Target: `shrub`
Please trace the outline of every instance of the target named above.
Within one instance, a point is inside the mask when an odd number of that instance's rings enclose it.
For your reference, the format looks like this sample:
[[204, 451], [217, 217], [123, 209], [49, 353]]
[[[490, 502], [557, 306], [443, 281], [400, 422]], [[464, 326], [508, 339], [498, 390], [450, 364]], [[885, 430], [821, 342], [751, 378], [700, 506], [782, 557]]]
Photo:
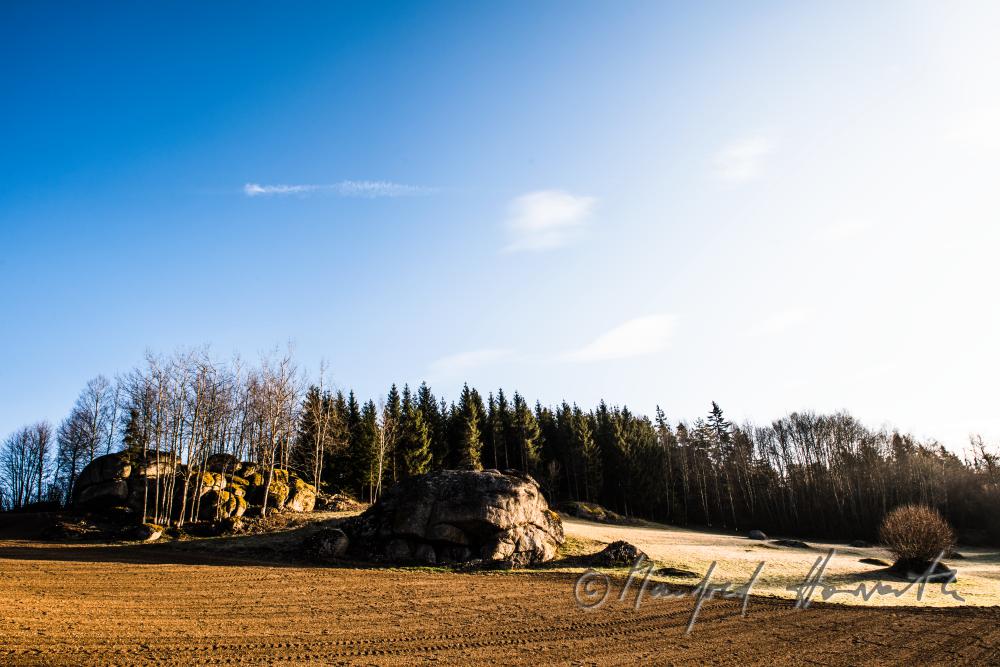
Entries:
[[950, 526], [937, 510], [925, 506], [915, 505], [904, 505], [896, 508], [887, 514], [880, 527], [880, 539], [899, 562], [916, 563], [930, 563], [943, 552], [948, 552], [954, 544], [954, 534]]

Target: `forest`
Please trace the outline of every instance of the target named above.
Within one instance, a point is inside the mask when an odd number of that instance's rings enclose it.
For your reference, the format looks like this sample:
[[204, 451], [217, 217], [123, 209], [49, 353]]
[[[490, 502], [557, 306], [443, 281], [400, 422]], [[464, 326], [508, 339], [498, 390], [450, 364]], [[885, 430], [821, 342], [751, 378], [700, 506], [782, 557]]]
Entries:
[[220, 364], [205, 351], [187, 351], [165, 356], [148, 354], [142, 365], [112, 381], [100, 375], [87, 383], [71, 411], [56, 428], [44, 421], [16, 430], [0, 444], [0, 508], [10, 511], [69, 504], [79, 472], [97, 456], [125, 449], [154, 461], [181, 460], [192, 475], [204, 470], [208, 456], [223, 453], [254, 463], [270, 474], [279, 469], [291, 471], [324, 492], [345, 492], [370, 503], [397, 480], [440, 468], [516, 468], [538, 478], [552, 504], [570, 500], [594, 502], [625, 515], [680, 525], [739, 531], [757, 528], [777, 534], [849, 539], [874, 539], [880, 519], [895, 506], [914, 502], [939, 508], [966, 542], [1000, 544], [1000, 457], [979, 438], [973, 438], [963, 458], [935, 442], [921, 442], [904, 433], [868, 427], [847, 413], [794, 412], [766, 424], [730, 424], [721, 407], [711, 401], [703, 418], [673, 421], [659, 407], [651, 417], [603, 401], [588, 409], [565, 402], [550, 407], [501, 390], [484, 394], [466, 385], [452, 401], [435, 395], [429, 385], [390, 387], [384, 397], [360, 399], [352, 392], [327, 383], [323, 369], [311, 382], [299, 371], [290, 354], [268, 354], [252, 366], [238, 359]]

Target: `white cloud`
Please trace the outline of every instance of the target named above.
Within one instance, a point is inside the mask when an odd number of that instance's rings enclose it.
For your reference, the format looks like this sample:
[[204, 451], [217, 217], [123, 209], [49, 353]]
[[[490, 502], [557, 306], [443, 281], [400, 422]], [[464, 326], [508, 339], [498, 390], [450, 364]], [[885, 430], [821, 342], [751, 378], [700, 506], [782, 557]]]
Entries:
[[978, 108], [965, 112], [954, 119], [954, 124], [946, 134], [948, 139], [953, 143], [963, 148], [978, 151], [1000, 151], [1000, 107], [997, 108]]
[[747, 331], [747, 335], [754, 336], [762, 336], [779, 334], [804, 323], [808, 321], [814, 312], [809, 309], [793, 309], [775, 313], [765, 319], [758, 322]]
[[338, 183], [318, 185], [309, 184], [289, 185], [285, 184], [265, 185], [254, 183], [245, 184], [243, 190], [246, 195], [252, 197], [263, 196], [302, 195], [312, 193], [326, 193], [344, 197], [378, 198], [422, 195], [436, 192], [433, 188], [400, 184], [384, 181], [360, 181], [346, 180]]
[[845, 219], [819, 229], [816, 234], [816, 240], [823, 242], [837, 242], [859, 237], [863, 235], [873, 227], [871, 221], [860, 219]]
[[658, 352], [666, 348], [674, 331], [676, 318], [667, 314], [659, 314], [632, 319], [610, 330], [583, 347], [566, 353], [563, 357], [566, 361], [587, 362], [620, 359], [642, 356]]
[[716, 154], [714, 161], [714, 173], [721, 180], [734, 183], [745, 183], [759, 178], [763, 174], [765, 160], [774, 150], [773, 142], [765, 136], [756, 136], [739, 141], [726, 146]]
[[512, 238], [511, 243], [504, 249], [508, 251], [531, 250], [544, 250], [562, 246], [571, 241], [584, 225], [596, 202], [595, 197], [579, 196], [558, 190], [545, 190], [528, 193], [515, 198], [511, 203], [506, 226]]
[[512, 350], [502, 349], [479, 349], [460, 353], [448, 356], [432, 361], [428, 366], [429, 375], [433, 378], [451, 378], [458, 377], [471, 370], [503, 361], [511, 358], [513, 354]]

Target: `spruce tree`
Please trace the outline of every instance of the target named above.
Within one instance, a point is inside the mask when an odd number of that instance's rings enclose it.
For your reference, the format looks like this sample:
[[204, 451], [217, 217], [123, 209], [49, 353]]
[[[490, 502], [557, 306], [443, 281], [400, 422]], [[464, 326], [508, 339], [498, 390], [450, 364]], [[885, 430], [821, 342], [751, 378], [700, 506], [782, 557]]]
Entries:
[[516, 464], [511, 461], [510, 443], [513, 428], [512, 417], [509, 403], [502, 389], [499, 389], [495, 401], [495, 413], [494, 418], [491, 422], [491, 429], [497, 461], [495, 466], [502, 469], [510, 468]]
[[360, 457], [358, 463], [361, 484], [369, 502], [374, 502], [376, 489], [379, 489], [378, 470], [376, 456], [379, 434], [378, 412], [374, 401], [368, 400], [361, 409], [359, 434], [361, 441], [358, 447]]
[[345, 482], [354, 494], [358, 497], [365, 497], [369, 487], [371, 453], [371, 439], [366, 437], [360, 407], [353, 391], [348, 394], [346, 427], [348, 444], [345, 460], [346, 467], [345, 476]]
[[712, 409], [708, 416], [708, 424], [717, 442], [721, 445], [726, 445], [730, 443], [731, 439], [731, 423], [725, 420], [723, 411], [719, 405], [714, 401], [712, 401]]
[[481, 452], [482, 448], [481, 431], [481, 424], [483, 411], [481, 398], [476, 390], [470, 390], [467, 384], [463, 387], [457, 411], [458, 444], [458, 467], [463, 469], [482, 470]]
[[602, 488], [602, 462], [597, 442], [594, 438], [590, 416], [583, 414], [579, 407], [573, 405], [572, 426], [574, 445], [573, 449], [581, 453], [584, 466], [584, 498], [588, 501], [596, 501]]
[[323, 479], [325, 487], [331, 490], [338, 490], [350, 493], [356, 493], [351, 476], [353, 451], [351, 446], [350, 411], [348, 401], [343, 392], [338, 391], [332, 400], [332, 415], [330, 433], [330, 447], [324, 459]]
[[401, 471], [405, 477], [423, 474], [429, 470], [432, 459], [430, 433], [422, 411], [411, 397], [408, 390], [404, 390], [404, 399], [402, 404], [401, 427], [397, 445], [401, 462]]
[[417, 391], [416, 400], [417, 409], [421, 412], [423, 420], [426, 424], [431, 443], [430, 448], [432, 456], [430, 469], [440, 469], [444, 467], [443, 462], [444, 458], [447, 454], [446, 426], [442, 418], [440, 405], [427, 384], [423, 381]]
[[289, 463], [290, 467], [298, 474], [311, 483], [315, 484], [317, 456], [327, 437], [327, 419], [330, 408], [328, 397], [322, 396], [319, 386], [313, 385], [309, 387], [303, 401], [298, 422], [296, 436]]
[[540, 461], [539, 450], [541, 435], [540, 427], [536, 418], [522, 396], [515, 392], [513, 399], [513, 412], [511, 418], [510, 443], [518, 462], [520, 469], [531, 474], [536, 474], [540, 472]]
[[[387, 446], [384, 475], [390, 483], [402, 478], [400, 463], [395, 442], [386, 442]], [[391, 386], [386, 399], [386, 419], [393, 424], [398, 426], [401, 422], [401, 398], [395, 382]], [[408, 393], [408, 388], [403, 389]]]

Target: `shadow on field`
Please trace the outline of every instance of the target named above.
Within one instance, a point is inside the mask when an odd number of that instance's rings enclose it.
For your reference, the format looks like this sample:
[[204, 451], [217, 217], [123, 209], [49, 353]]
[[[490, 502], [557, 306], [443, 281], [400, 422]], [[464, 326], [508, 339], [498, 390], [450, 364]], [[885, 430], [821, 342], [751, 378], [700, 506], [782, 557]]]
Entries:
[[[84, 563], [111, 562], [135, 564], [168, 564], [234, 566], [256, 565], [270, 567], [309, 567], [310, 563], [300, 558], [298, 551], [304, 537], [321, 528], [336, 525], [340, 521], [332, 520], [275, 532], [175, 540], [144, 544], [127, 542], [115, 543], [74, 540], [46, 541], [33, 536], [17, 535], [0, 535], [0, 559], [35, 561], [79, 562]], [[345, 562], [342, 567], [361, 567], [365, 565]]]

